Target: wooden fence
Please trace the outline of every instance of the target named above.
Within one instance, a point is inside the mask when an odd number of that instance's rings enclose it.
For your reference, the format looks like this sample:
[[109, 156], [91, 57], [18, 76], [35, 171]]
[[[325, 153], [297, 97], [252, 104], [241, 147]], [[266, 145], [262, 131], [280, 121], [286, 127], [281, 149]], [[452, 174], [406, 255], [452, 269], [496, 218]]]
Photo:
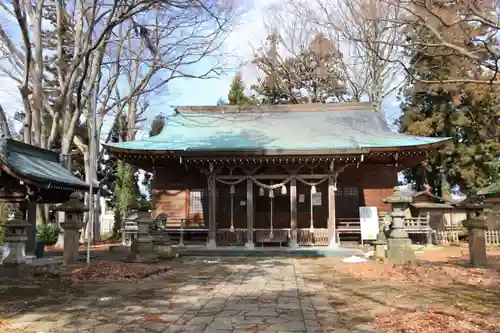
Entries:
[[[428, 217], [420, 217], [416, 218], [405, 218], [404, 226], [406, 231], [410, 234], [421, 234], [434, 244], [441, 245], [445, 245], [458, 242], [460, 237], [465, 235], [466, 231], [462, 228], [456, 227], [445, 227], [444, 229], [434, 230], [430, 228]], [[162, 230], [158, 230], [152, 234], [155, 242], [160, 242], [168, 239], [174, 244], [201, 244], [205, 243], [208, 236], [208, 228], [198, 228], [194, 227], [180, 228], [166, 228]], [[328, 245], [328, 229], [324, 228], [305, 228], [301, 229], [297, 229], [297, 241], [300, 246], [324, 246]], [[217, 245], [225, 246], [244, 246], [247, 241], [247, 229], [218, 229], [216, 236]], [[357, 219], [337, 219], [336, 233], [337, 241], [340, 241], [340, 234], [353, 235], [360, 238], [361, 229], [359, 218]], [[486, 245], [500, 245], [500, 230], [496, 229], [488, 229], [485, 233]], [[288, 233], [288, 239], [290, 236], [290, 229], [278, 229]], [[269, 229], [255, 229], [255, 233], [259, 230], [269, 232]], [[181, 223], [182, 227], [186, 223]]]
[[500, 245], [500, 230], [495, 230], [489, 229], [485, 231], [486, 244], [489, 245]]

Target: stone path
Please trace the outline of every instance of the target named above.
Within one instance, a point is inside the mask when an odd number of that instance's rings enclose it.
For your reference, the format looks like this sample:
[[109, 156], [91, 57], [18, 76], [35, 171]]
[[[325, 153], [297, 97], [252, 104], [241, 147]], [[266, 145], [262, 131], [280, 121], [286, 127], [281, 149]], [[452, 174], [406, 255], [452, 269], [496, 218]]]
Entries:
[[246, 258], [229, 264], [219, 263], [205, 263], [205, 269], [198, 269], [194, 272], [187, 271], [187, 276], [182, 282], [158, 281], [148, 281], [143, 284], [90, 287], [81, 295], [58, 300], [64, 304], [50, 305], [40, 308], [34, 313], [30, 313], [19, 316], [11, 322], [17, 329], [28, 328], [36, 332], [123, 333], [191, 333], [288, 332], [305, 332], [312, 333], [335, 332], [354, 332], [359, 333], [374, 332], [368, 329], [358, 330], [344, 329], [336, 324], [341, 313], [330, 305], [324, 285], [307, 264], [298, 264], [296, 260], [289, 258]]

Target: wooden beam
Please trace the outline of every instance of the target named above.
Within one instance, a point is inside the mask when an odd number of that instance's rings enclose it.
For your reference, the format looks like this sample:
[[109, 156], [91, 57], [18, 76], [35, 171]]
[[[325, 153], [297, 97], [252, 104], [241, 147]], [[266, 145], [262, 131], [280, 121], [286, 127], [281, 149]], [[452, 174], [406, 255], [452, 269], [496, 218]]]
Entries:
[[34, 254], [36, 243], [36, 228], [37, 202], [32, 199], [28, 201], [27, 208], [27, 219], [30, 224], [28, 231], [28, 237], [25, 248], [26, 255], [33, 256]]
[[336, 179], [330, 176], [328, 184], [328, 247], [337, 247], [336, 238], [336, 232], [335, 227], [336, 220], [335, 201], [335, 185]]
[[[253, 178], [258, 179], [266, 180], [281, 179], [288, 177], [288, 175], [286, 174], [262, 174], [260, 175], [254, 175]], [[314, 179], [322, 179], [330, 176], [330, 174], [296, 174], [298, 175], [293, 175], [299, 178]], [[225, 180], [236, 180], [241, 179], [247, 177], [247, 175], [218, 175], [217, 178]]]
[[209, 193], [209, 230], [207, 248], [215, 248], [216, 246], [216, 189], [216, 182], [214, 177], [209, 177], [208, 181]]
[[245, 245], [246, 249], [247, 248], [253, 249], [254, 247], [253, 237], [254, 221], [254, 210], [253, 189], [254, 185], [251, 179], [247, 179], [247, 200], [246, 204], [247, 212], [247, 241]]
[[290, 229], [291, 227], [290, 236], [291, 240], [290, 241], [290, 247], [295, 248], [299, 247], [298, 246], [297, 239], [297, 194], [296, 179], [292, 179], [290, 183]]

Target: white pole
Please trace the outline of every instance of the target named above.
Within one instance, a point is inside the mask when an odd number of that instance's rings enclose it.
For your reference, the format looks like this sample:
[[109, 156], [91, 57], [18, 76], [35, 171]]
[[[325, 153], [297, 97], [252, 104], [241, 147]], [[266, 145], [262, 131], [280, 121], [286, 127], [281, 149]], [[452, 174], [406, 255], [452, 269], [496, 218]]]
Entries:
[[90, 137], [89, 157], [90, 161], [89, 166], [90, 170], [89, 179], [89, 219], [87, 228], [87, 263], [90, 263], [90, 250], [92, 233], [94, 222], [95, 215], [94, 198], [93, 190], [95, 162], [96, 135], [96, 116], [98, 92], [98, 81], [94, 83], [93, 96], [93, 104], [91, 108], [92, 118], [91, 116]]

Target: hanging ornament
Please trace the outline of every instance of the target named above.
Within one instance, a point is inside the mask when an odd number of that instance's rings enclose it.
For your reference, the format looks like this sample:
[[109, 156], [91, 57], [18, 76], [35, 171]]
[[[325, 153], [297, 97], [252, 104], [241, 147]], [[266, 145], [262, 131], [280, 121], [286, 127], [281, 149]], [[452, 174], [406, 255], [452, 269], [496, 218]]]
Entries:
[[316, 192], [316, 187], [317, 186], [313, 185], [311, 187], [311, 194], [315, 194]]
[[265, 193], [263, 188], [261, 186], [259, 189], [259, 196], [264, 196]]
[[234, 199], [235, 189], [234, 185], [231, 185], [230, 188], [230, 195], [231, 215], [231, 219], [230, 232], [233, 233], [234, 231]]
[[271, 189], [269, 191], [269, 198], [274, 198], [274, 191], [275, 190]]
[[284, 184], [281, 188], [281, 193], [282, 195], [286, 195], [287, 193], [287, 189], [285, 185]]

